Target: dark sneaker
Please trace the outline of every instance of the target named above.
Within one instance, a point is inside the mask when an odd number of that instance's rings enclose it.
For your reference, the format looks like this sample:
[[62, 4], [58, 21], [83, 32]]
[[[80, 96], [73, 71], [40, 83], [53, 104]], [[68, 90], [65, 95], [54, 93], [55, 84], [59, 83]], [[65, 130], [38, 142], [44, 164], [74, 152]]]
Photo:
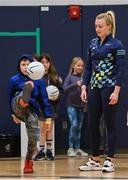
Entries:
[[24, 169], [24, 173], [33, 173], [33, 164], [32, 160], [26, 159], [25, 162]]
[[51, 150], [48, 149], [46, 152], [46, 159], [49, 160], [54, 160], [54, 157]]
[[36, 161], [43, 160], [45, 159], [45, 153], [42, 151], [40, 151], [35, 155], [36, 156], [32, 159]]

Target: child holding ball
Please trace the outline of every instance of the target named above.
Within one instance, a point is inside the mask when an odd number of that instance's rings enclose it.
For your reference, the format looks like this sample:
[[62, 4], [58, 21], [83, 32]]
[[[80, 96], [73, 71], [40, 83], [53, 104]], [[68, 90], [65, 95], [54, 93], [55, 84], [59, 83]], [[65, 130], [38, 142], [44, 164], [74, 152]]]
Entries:
[[[53, 114], [52, 118], [51, 129], [52, 130], [48, 131], [47, 132], [46, 123], [45, 117], [43, 112], [40, 113], [39, 123], [40, 131], [40, 148], [39, 152], [35, 155], [34, 160], [41, 160], [45, 159], [50, 160], [54, 160], [53, 149], [53, 133], [54, 121], [57, 116], [58, 103], [60, 98], [60, 94], [61, 94], [63, 90], [62, 89], [62, 81], [60, 77], [58, 75], [54, 66], [51, 58], [49, 54], [44, 54], [46, 53], [42, 54], [41, 55], [38, 60], [40, 62], [44, 65], [45, 69], [45, 74], [43, 77], [43, 79], [45, 83], [46, 87], [50, 87], [48, 86], [53, 85], [59, 90], [59, 95], [57, 96], [53, 96], [53, 98], [50, 98], [49, 101], [51, 105]], [[50, 88], [46, 88], [48, 89]]]

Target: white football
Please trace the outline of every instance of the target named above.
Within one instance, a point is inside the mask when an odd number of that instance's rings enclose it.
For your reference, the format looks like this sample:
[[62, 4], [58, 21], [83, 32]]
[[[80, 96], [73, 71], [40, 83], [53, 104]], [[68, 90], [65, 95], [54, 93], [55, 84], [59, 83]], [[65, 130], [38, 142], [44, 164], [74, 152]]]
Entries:
[[32, 62], [28, 65], [27, 70], [27, 74], [30, 79], [34, 80], [38, 80], [42, 78], [45, 72], [45, 69], [42, 63], [35, 61], [33, 62]]
[[46, 88], [48, 95], [49, 100], [54, 101], [58, 99], [59, 94], [59, 90], [56, 86], [52, 85], [47, 86]]

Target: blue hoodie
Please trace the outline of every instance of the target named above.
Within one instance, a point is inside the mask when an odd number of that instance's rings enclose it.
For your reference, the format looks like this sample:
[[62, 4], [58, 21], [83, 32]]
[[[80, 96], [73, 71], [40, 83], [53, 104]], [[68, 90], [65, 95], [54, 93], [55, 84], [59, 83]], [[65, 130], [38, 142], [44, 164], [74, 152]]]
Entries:
[[47, 118], [51, 117], [52, 115], [51, 107], [48, 100], [48, 96], [46, 91], [46, 87], [43, 80], [32, 80], [27, 76], [23, 74], [22, 73], [20, 70], [20, 62], [24, 59], [26, 59], [30, 61], [31, 63], [33, 60], [33, 59], [30, 55], [24, 54], [19, 58], [18, 63], [17, 69], [19, 72], [19, 73], [11, 77], [9, 81], [9, 102], [11, 111], [12, 113], [11, 105], [12, 99], [17, 95], [22, 92], [23, 87], [26, 82], [31, 80], [32, 81], [34, 82], [34, 88], [31, 95], [31, 100], [30, 98], [29, 104], [34, 110], [37, 114], [39, 113], [40, 109], [43, 109], [44, 111], [44, 117]]

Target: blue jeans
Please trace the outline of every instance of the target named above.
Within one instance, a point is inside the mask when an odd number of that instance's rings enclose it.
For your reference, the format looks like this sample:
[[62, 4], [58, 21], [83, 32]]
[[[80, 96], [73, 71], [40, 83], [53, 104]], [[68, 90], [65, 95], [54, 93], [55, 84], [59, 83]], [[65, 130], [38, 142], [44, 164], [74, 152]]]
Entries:
[[74, 149], [80, 148], [80, 144], [81, 132], [81, 128], [83, 123], [84, 115], [83, 109], [81, 108], [69, 106], [68, 108], [67, 106], [67, 110], [70, 124], [69, 135], [69, 148], [76, 148]]

